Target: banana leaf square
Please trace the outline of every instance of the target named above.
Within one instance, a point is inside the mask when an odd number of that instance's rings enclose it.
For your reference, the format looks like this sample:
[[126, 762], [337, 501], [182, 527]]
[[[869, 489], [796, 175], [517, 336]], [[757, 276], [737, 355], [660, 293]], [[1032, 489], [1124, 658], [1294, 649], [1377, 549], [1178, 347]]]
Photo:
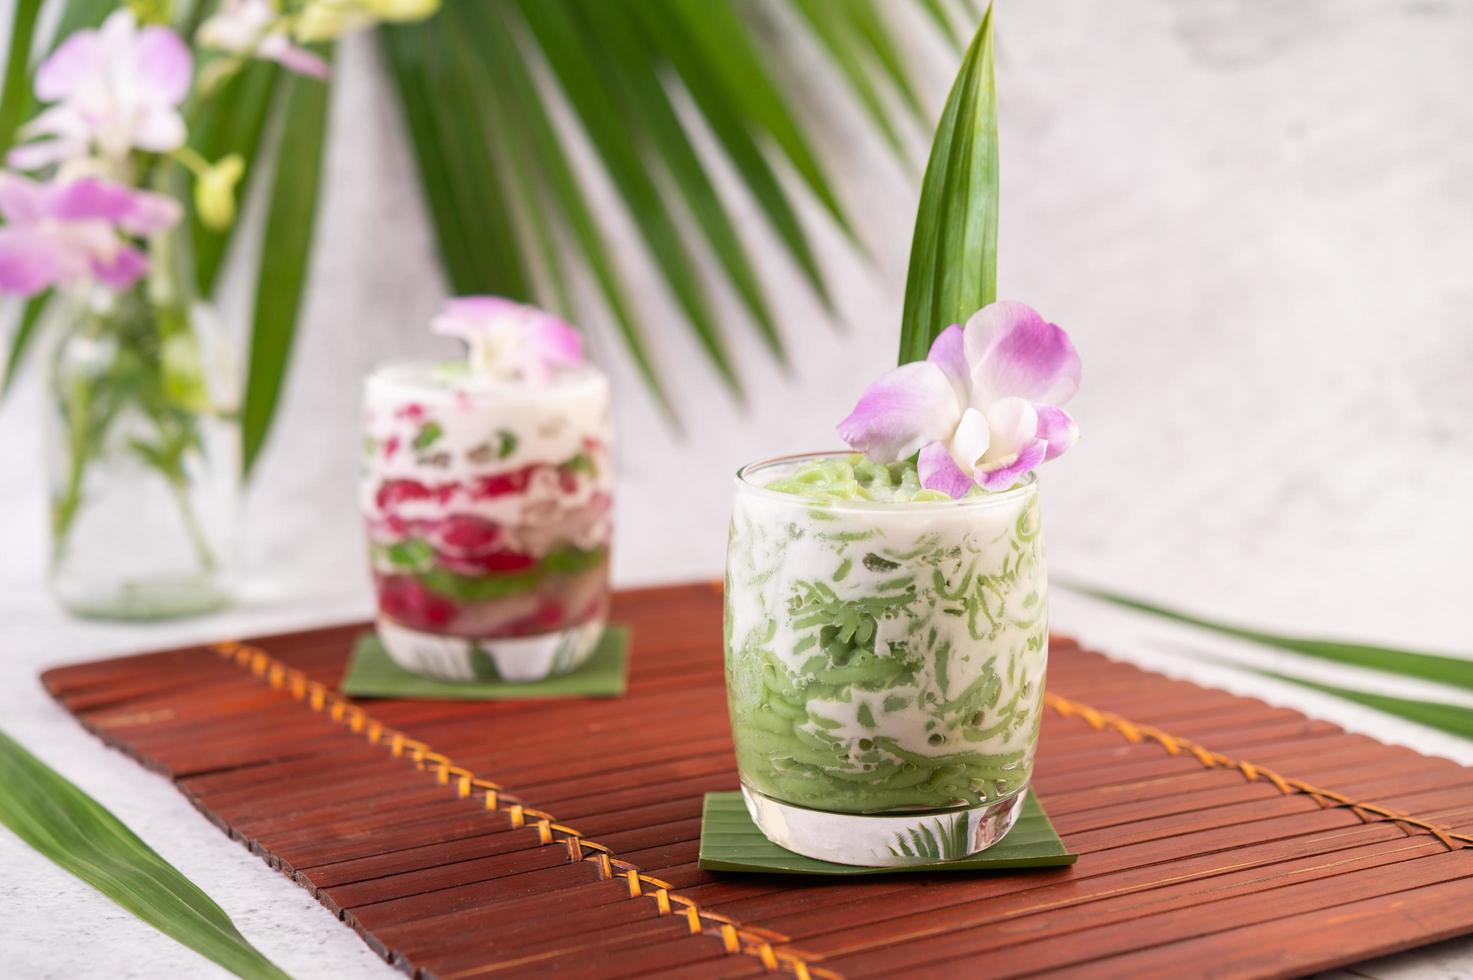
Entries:
[[991, 847], [970, 857], [902, 867], [864, 867], [838, 864], [801, 856], [769, 841], [751, 819], [740, 792], [712, 792], [705, 795], [702, 820], [699, 859], [700, 868], [714, 871], [839, 876], [948, 871], [975, 871], [1055, 868], [1073, 864], [1078, 856], [1069, 851], [1053, 827], [1037, 798], [1030, 792], [1017, 823], [1003, 839]]
[[512, 682], [490, 677], [468, 682], [446, 681], [415, 674], [397, 665], [389, 656], [376, 634], [371, 632], [360, 636], [339, 689], [353, 697], [446, 700], [506, 700], [534, 698], [620, 697], [626, 689], [628, 661], [628, 629], [612, 626], [606, 629], [590, 659], [576, 670], [566, 674], [535, 681]]

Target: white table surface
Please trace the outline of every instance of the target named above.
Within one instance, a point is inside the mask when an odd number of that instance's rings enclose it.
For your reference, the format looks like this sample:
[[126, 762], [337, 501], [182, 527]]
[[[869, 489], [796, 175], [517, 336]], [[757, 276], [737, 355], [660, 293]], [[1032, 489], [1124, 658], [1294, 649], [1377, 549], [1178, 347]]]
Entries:
[[[63, 616], [40, 589], [10, 589], [0, 599], [0, 725], [62, 774], [83, 786], [223, 906], [250, 940], [295, 978], [391, 977], [398, 976], [303, 890], [209, 824], [168, 782], [100, 744], [45, 695], [36, 677], [42, 669], [56, 664], [215, 638], [297, 628], [364, 617], [368, 600], [356, 587], [290, 602], [264, 597], [248, 599], [231, 612], [199, 620], [143, 626], [80, 622]], [[0, 941], [9, 976], [20, 978], [113, 978], [224, 975], [207, 962], [142, 923], [0, 830]], [[1379, 738], [1473, 765], [1473, 742], [1444, 735], [1321, 695], [1199, 661], [1200, 652], [1267, 663], [1275, 657], [1240, 644], [1206, 640], [1195, 631], [1167, 626], [1058, 591], [1053, 603], [1054, 626], [1113, 654], [1168, 673], [1292, 706]], [[1362, 964], [1336, 975], [1384, 978], [1473, 977], [1473, 937]]]

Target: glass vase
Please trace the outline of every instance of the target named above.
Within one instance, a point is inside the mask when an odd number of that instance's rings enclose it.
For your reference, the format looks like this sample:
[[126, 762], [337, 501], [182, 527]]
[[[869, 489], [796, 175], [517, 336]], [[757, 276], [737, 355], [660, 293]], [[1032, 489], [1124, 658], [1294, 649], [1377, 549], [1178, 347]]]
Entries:
[[203, 303], [158, 302], [142, 287], [121, 295], [101, 290], [59, 300], [52, 328], [54, 345], [47, 374], [45, 443], [51, 508], [51, 586], [59, 601], [71, 612], [88, 617], [140, 620], [186, 616], [219, 608], [228, 603], [238, 517], [240, 446], [238, 364], [218, 317]]

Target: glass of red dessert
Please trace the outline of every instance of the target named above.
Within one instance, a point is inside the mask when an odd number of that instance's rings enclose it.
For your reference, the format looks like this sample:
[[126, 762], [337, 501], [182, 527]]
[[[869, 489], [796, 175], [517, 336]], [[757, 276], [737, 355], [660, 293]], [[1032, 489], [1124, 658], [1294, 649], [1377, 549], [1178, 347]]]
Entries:
[[407, 670], [447, 680], [535, 680], [577, 669], [592, 653], [606, 624], [613, 479], [609, 387], [605, 375], [583, 361], [577, 333], [541, 310], [489, 296], [454, 299], [433, 326], [468, 342], [467, 361], [389, 363], [370, 374], [365, 385], [362, 500], [378, 602], [378, 633], [390, 657]]

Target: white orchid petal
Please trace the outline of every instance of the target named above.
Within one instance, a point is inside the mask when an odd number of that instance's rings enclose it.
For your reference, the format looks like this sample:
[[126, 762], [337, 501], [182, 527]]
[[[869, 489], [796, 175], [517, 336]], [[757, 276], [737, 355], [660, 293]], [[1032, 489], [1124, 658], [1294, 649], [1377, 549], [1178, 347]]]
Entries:
[[180, 115], [172, 110], [163, 110], [149, 113], [140, 117], [136, 123], [129, 140], [134, 147], [160, 153], [175, 151], [184, 144], [187, 134], [186, 127]]
[[994, 463], [1018, 453], [1023, 447], [1036, 438], [1038, 426], [1038, 414], [1031, 402], [1021, 398], [1004, 398], [989, 406], [986, 417], [991, 439], [991, 443], [983, 459], [983, 465]]
[[977, 409], [968, 407], [964, 412], [949, 443], [950, 452], [957, 465], [965, 471], [969, 472], [981, 462], [988, 450], [991, 440], [987, 417]]

